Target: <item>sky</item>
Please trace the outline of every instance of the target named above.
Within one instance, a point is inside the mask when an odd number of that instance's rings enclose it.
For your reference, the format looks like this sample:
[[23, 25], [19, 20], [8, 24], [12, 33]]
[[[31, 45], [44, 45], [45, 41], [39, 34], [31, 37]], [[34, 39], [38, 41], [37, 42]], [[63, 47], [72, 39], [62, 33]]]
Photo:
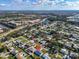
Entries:
[[0, 10], [79, 10], [79, 0], [0, 0]]

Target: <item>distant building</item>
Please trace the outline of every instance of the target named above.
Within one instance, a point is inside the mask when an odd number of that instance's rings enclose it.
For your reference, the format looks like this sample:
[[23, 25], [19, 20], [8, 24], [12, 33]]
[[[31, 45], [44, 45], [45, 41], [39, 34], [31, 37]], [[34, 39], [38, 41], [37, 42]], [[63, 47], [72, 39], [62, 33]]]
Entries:
[[76, 15], [68, 17], [67, 18], [68, 20], [67, 21], [79, 22], [79, 14]]
[[28, 21], [33, 24], [41, 22], [40, 21], [40, 19], [36, 19], [34, 20]]
[[0, 29], [0, 33], [3, 33], [4, 31], [1, 27]]

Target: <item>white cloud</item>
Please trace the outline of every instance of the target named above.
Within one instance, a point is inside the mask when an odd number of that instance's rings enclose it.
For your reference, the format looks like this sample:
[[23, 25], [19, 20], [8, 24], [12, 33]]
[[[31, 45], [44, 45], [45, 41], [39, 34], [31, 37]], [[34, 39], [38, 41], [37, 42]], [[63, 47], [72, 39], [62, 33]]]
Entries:
[[17, 3], [18, 1], [18, 3], [22, 3], [24, 1], [22, 0], [13, 0]]
[[[58, 9], [56, 10], [69, 9], [67, 10], [72, 9], [79, 10], [79, 2], [78, 1], [70, 2], [72, 1], [59, 0], [42, 0], [42, 4], [41, 2], [38, 7], [38, 5], [35, 4], [37, 3], [33, 3], [33, 4], [29, 2], [31, 1], [27, 0], [25, 1], [21, 0], [12, 0], [13, 2], [7, 5], [5, 4], [0, 4], [0, 7], [3, 6], [1, 7], [6, 6], [7, 8], [11, 8], [11, 7], [15, 9], [32, 9], [30, 10], [35, 9], [41, 9], [39, 10], [43, 9], [47, 10], [45, 9], [53, 10]], [[51, 6], [51, 7], [50, 8], [50, 6]]]
[[6, 4], [0, 4], [0, 6], [6, 6]]

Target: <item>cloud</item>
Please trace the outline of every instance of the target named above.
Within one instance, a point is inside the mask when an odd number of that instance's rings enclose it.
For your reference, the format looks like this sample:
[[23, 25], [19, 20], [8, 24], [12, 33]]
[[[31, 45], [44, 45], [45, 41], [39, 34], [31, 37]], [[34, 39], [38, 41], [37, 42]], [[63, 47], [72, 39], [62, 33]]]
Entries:
[[0, 6], [6, 6], [8, 4], [0, 4]]
[[[2, 8], [2, 9], [9, 9], [12, 10], [12, 9], [15, 9], [15, 10], [17, 9], [17, 10], [62, 10], [63, 9], [63, 10], [71, 10], [71, 9], [79, 10], [79, 1], [75, 1], [73, 2], [73, 1], [66, 1], [66, 0], [40, 0], [38, 3], [40, 3], [40, 4], [37, 4], [36, 2], [32, 2], [31, 0], [12, 0], [12, 2], [6, 5], [6, 4], [0, 4], [0, 10]], [[5, 7], [3, 8], [3, 7]], [[2, 7], [1, 7], [2, 6]]]

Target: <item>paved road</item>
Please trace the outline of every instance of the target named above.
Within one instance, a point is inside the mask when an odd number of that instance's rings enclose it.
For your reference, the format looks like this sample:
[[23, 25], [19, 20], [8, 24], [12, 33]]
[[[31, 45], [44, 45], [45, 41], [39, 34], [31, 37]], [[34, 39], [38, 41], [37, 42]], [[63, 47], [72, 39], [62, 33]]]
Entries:
[[14, 29], [4, 33], [0, 35], [0, 37], [4, 37], [13, 32], [17, 31], [26, 27], [28, 26], [21, 26], [19, 27], [18, 27]]
[[[27, 25], [23, 26], [25, 25], [18, 27], [14, 29], [4, 33], [0, 35], [0, 39], [1, 37], [5, 37], [13, 32], [18, 31], [21, 29], [25, 28], [26, 26], [27, 28]], [[29, 26], [35, 25], [33, 24]]]

